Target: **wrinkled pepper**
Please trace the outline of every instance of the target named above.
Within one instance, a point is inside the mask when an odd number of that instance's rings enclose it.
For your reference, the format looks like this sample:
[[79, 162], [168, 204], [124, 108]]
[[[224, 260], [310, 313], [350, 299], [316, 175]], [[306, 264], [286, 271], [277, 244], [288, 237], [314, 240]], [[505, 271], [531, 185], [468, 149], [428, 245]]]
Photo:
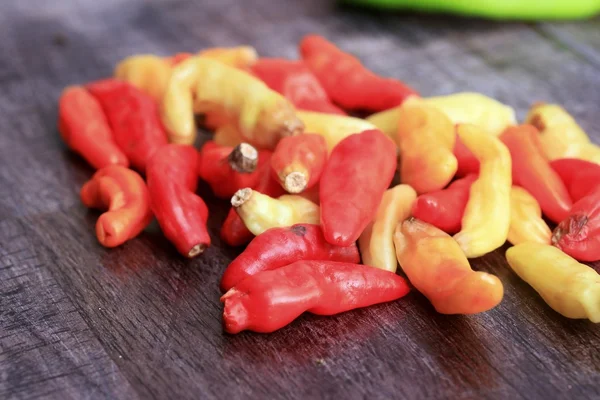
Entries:
[[163, 121], [170, 135], [171, 142], [189, 144], [194, 142], [196, 135], [196, 129], [194, 121], [194, 111], [201, 113], [216, 111], [226, 114], [231, 122], [235, 124], [244, 140], [260, 148], [273, 149], [281, 138], [302, 133], [304, 124], [296, 117], [294, 108], [291, 103], [278, 93], [270, 89], [260, 80], [245, 72], [208, 58], [200, 57], [192, 57], [175, 66], [169, 82], [163, 102]]
[[595, 261], [600, 260], [600, 186], [597, 186], [594, 190], [576, 202], [571, 209], [568, 217], [564, 220], [555, 228], [552, 238], [552, 244], [571, 256], [580, 261]]
[[456, 173], [457, 167], [457, 160], [453, 153], [456, 137], [454, 127], [448, 118], [434, 107], [428, 106], [416, 99], [404, 103], [400, 109], [400, 119], [397, 136], [400, 150], [400, 178], [402, 182], [411, 186], [420, 194], [440, 190], [448, 185]]
[[261, 272], [240, 282], [221, 297], [224, 306], [223, 317], [225, 330], [229, 333], [237, 333], [243, 330], [248, 330], [265, 333], [272, 332], [285, 326], [305, 312], [321, 315], [333, 315], [354, 309], [396, 300], [407, 294], [410, 290], [405, 280], [396, 274], [367, 266], [356, 264], [332, 261], [298, 261], [280, 268]]
[[171, 66], [168, 61], [161, 57], [148, 54], [130, 56], [119, 62], [115, 68], [113, 75], [116, 79], [128, 82], [153, 98], [158, 104], [162, 100], [167, 84], [171, 74]]
[[437, 312], [444, 314], [473, 314], [487, 311], [498, 305], [503, 297], [503, 286], [501, 282], [496, 276], [483, 272], [472, 270], [468, 261], [460, 247], [452, 237], [432, 225], [426, 223], [415, 218], [411, 218], [398, 224], [394, 234], [394, 241], [396, 248], [398, 262], [410, 281], [432, 304]]
[[127, 167], [129, 162], [126, 156], [119, 148], [113, 138], [113, 134], [99, 102], [84, 88], [79, 86], [71, 86], [64, 89], [59, 100], [59, 115], [58, 128], [62, 138], [68, 147], [79, 154], [92, 166], [97, 169], [110, 165], [121, 165]]
[[208, 217], [208, 209], [205, 203], [195, 192], [197, 185], [197, 175], [198, 153], [194, 147], [185, 145], [169, 144], [159, 149], [148, 162], [146, 174], [151, 201], [153, 211], [164, 234], [175, 246], [182, 255], [191, 258], [201, 254], [211, 243], [206, 224]]
[[595, 323], [600, 323], [600, 276], [594, 269], [578, 262], [553, 246], [529, 242], [517, 245], [508, 249], [506, 255], [508, 263], [512, 269], [519, 277], [532, 286], [550, 307], [565, 317], [575, 319], [588, 319]]
[[543, 152], [539, 139], [539, 133], [536, 128], [530, 125], [522, 125], [507, 128], [500, 138], [510, 151], [512, 159], [512, 169], [513, 183], [526, 189], [538, 202], [544, 214], [551, 220], [558, 223], [567, 216], [572, 205], [572, 201], [566, 188], [560, 177], [551, 167]]
[[96, 225], [96, 234], [99, 242], [106, 247], [116, 247], [135, 237], [149, 224], [153, 217], [148, 190], [144, 181], [139, 174], [125, 167], [117, 165], [109, 165], [98, 170], [89, 181], [85, 183], [80, 192], [81, 200], [86, 207], [106, 210], [98, 219]]
[[392, 140], [377, 130], [368, 130], [361, 133], [350, 135], [336, 146], [331, 153], [330, 158], [321, 177], [320, 189], [321, 222], [326, 240], [333, 244], [341, 246], [348, 246], [357, 240], [362, 232], [375, 216], [384, 193], [391, 183], [397, 165], [396, 148]]
[[352, 263], [360, 263], [360, 257], [356, 244], [345, 247], [332, 245], [326, 241], [319, 225], [305, 224], [297, 224], [290, 227], [273, 228], [266, 231], [253, 239], [243, 252], [229, 264], [223, 275], [220, 286], [222, 291], [227, 291], [245, 279], [263, 271], [272, 270], [288, 265], [296, 261], [305, 260], [325, 260]]
[[341, 141], [350, 135], [371, 129], [376, 129], [373, 125], [362, 119], [353, 117], [329, 114], [307, 111], [298, 111], [297, 115], [301, 120], [305, 127], [304, 131], [320, 135], [325, 139], [329, 153]]
[[393, 238], [394, 231], [398, 222], [406, 219], [410, 216], [412, 204], [416, 198], [416, 191], [410, 186], [401, 184], [387, 190], [383, 196], [376, 215], [374, 219], [367, 227], [361, 235], [358, 241], [363, 264], [392, 272], [395, 272], [397, 268], [397, 261]]
[[220, 146], [211, 141], [207, 141], [203, 146], [199, 155], [198, 170], [198, 174], [200, 178], [208, 183], [216, 196], [220, 198], [229, 198], [238, 190], [242, 188], [254, 186], [258, 182], [260, 175], [257, 166], [259, 155], [257, 150], [247, 143], [243, 143], [235, 147]]
[[461, 230], [462, 220], [467, 203], [469, 199], [470, 188], [477, 178], [476, 174], [470, 174], [451, 183], [447, 188], [418, 196], [413, 206], [412, 213], [414, 217], [434, 226], [449, 234], [455, 234]]
[[305, 134], [301, 135], [284, 138], [279, 142], [273, 153], [271, 161], [272, 171], [273, 175], [287, 192], [292, 193], [300, 193], [307, 189], [314, 187], [319, 181], [327, 160], [328, 151], [325, 140], [322, 136], [314, 134]]
[[319, 224], [320, 207], [308, 200], [298, 195], [283, 195], [276, 199], [249, 188], [245, 188], [237, 191], [233, 196], [231, 200], [232, 205], [245, 224], [249, 231], [255, 235], [259, 235], [269, 229], [277, 227], [286, 227], [301, 223], [310, 224]]
[[332, 103], [325, 91], [317, 79], [303, 61], [295, 61], [283, 59], [277, 59], [261, 58], [252, 67], [251, 72], [263, 81], [272, 89], [280, 93], [294, 104], [297, 109], [327, 113], [345, 115], [344, 111]]
[[157, 103], [151, 97], [127, 82], [110, 79], [90, 83], [87, 87], [90, 92], [101, 104], [113, 131], [114, 140], [130, 161], [132, 167], [144, 172], [149, 159], [158, 149], [167, 144], [167, 136], [160, 119]]
[[401, 104], [408, 96], [419, 95], [416, 91], [397, 79], [383, 78], [366, 69], [357, 58], [341, 50], [321, 36], [315, 35], [306, 35], [300, 43], [300, 52], [303, 59], [318, 79], [333, 102], [345, 109], [379, 111], [391, 108]]
[[566, 186], [573, 202], [577, 201], [584, 197], [596, 188], [600, 186], [600, 165], [588, 161], [571, 158], [557, 159], [550, 163], [551, 167], [556, 171]]
[[456, 132], [464, 143], [480, 161], [480, 172], [476, 181], [472, 184], [469, 194], [469, 199], [463, 215], [461, 231], [454, 236], [468, 258], [478, 257], [490, 252], [503, 245], [507, 238], [510, 224], [510, 192], [512, 185], [511, 168], [511, 158], [509, 150], [497, 137], [490, 135], [482, 129], [474, 125], [466, 124], [459, 124]]
[[550, 244], [552, 233], [550, 229], [542, 217], [542, 210], [537, 200], [528, 191], [521, 187], [517, 186], [513, 186], [511, 190], [511, 211], [510, 218], [511, 218], [509, 231], [507, 239], [511, 244], [515, 245], [526, 242], [532, 242], [546, 244]]

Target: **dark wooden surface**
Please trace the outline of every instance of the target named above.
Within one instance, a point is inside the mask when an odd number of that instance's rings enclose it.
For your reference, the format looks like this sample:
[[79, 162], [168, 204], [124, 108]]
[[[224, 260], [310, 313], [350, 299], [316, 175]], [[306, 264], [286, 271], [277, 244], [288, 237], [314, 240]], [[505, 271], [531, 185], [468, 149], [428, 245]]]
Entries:
[[404, 78], [428, 96], [475, 89], [515, 106], [521, 119], [532, 102], [542, 100], [564, 104], [596, 140], [600, 139], [600, 20], [572, 23], [508, 24], [415, 15], [387, 15], [335, 8], [330, 1], [316, 0], [280, 2], [259, 1], [23, 0], [0, 2], [0, 398], [115, 399], [302, 398], [442, 399], [475, 398], [600, 398], [600, 329], [589, 322], [567, 320], [554, 312], [506, 267], [502, 249], [472, 263], [476, 268], [497, 274], [505, 285], [505, 299], [499, 307], [483, 315], [464, 317], [438, 315], [416, 291], [400, 301], [327, 318], [308, 315], [272, 335], [245, 333], [230, 337], [222, 333], [218, 284], [221, 272], [236, 253], [218, 240], [218, 228], [227, 210], [227, 202], [214, 200], [205, 187], [201, 191], [213, 211], [209, 220], [214, 244], [203, 257], [189, 262], [180, 258], [155, 226], [117, 250], [106, 250], [97, 244], [92, 230], [98, 214], [82, 207], [77, 192], [93, 171], [65, 149], [56, 130], [57, 98], [63, 86], [108, 76], [117, 60], [133, 53], [149, 52], [166, 55], [178, 51], [247, 43], [255, 46], [261, 55], [295, 57], [297, 41], [306, 33], [319, 32], [362, 58], [369, 67], [382, 74]]

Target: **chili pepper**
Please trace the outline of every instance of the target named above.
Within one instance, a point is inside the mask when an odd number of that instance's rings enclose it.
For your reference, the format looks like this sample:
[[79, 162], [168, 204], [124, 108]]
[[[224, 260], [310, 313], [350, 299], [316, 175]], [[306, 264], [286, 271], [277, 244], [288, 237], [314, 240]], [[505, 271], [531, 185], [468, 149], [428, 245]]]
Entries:
[[173, 65], [176, 65], [194, 56], [200, 56], [212, 59], [231, 66], [243, 69], [248, 68], [255, 64], [258, 59], [257, 51], [251, 46], [239, 46], [235, 47], [221, 47], [209, 48], [201, 51], [196, 54], [188, 53], [178, 53], [166, 60]]
[[345, 115], [345, 112], [333, 104], [317, 79], [303, 61], [295, 61], [283, 59], [278, 59], [260, 58], [252, 68], [252, 73], [262, 80], [272, 89], [280, 93], [293, 103], [296, 108], [304, 110], [335, 114]]
[[550, 244], [552, 233], [550, 229], [542, 217], [542, 211], [538, 202], [528, 191], [521, 187], [517, 186], [513, 186], [511, 190], [511, 218], [509, 231], [507, 239], [511, 244], [515, 245], [526, 242], [533, 242], [545, 244]]
[[317, 225], [307, 224], [297, 224], [290, 227], [273, 228], [266, 231], [253, 239], [244, 251], [235, 259], [229, 265], [225, 271], [221, 281], [221, 290], [225, 292], [247, 278], [263, 271], [272, 270], [288, 265], [296, 261], [305, 260], [326, 260], [353, 263], [360, 263], [360, 257], [356, 245], [342, 247], [329, 244], [324, 238], [321, 227]]
[[597, 186], [593, 191], [576, 202], [571, 209], [568, 217], [564, 220], [555, 228], [552, 238], [552, 244], [576, 259], [582, 261], [595, 261], [600, 260], [600, 186]]
[[59, 100], [59, 117], [58, 126], [61, 136], [69, 148], [81, 155], [90, 165], [97, 169], [110, 165], [121, 165], [128, 167], [129, 161], [114, 141], [112, 133], [101, 107], [97, 100], [82, 87], [78, 86], [71, 86], [64, 89]]
[[398, 222], [404, 220], [410, 216], [412, 204], [416, 198], [416, 193], [414, 189], [407, 185], [398, 185], [387, 190], [384, 194], [375, 217], [360, 236], [359, 243], [363, 264], [371, 266], [392, 272], [395, 272], [397, 268], [396, 254], [393, 239], [394, 230]]
[[470, 174], [478, 174], [480, 165], [479, 161], [471, 151], [465, 146], [460, 137], [456, 136], [455, 147], [454, 145], [453, 153], [457, 160], [457, 167], [456, 176], [462, 177], [466, 176]]
[[432, 192], [418, 196], [413, 206], [412, 213], [413, 216], [440, 229], [449, 234], [455, 234], [461, 230], [462, 220], [467, 203], [469, 199], [470, 188], [477, 178], [476, 174], [470, 174], [451, 183], [448, 188]]
[[557, 159], [549, 163], [553, 169], [560, 177], [566, 186], [571, 197], [574, 203], [584, 197], [600, 185], [600, 165], [588, 161], [571, 158]]
[[235, 147], [219, 146], [211, 141], [207, 141], [201, 149], [198, 165], [198, 171], [199, 177], [210, 185], [215, 195], [220, 198], [229, 198], [238, 190], [242, 188], [255, 185], [258, 181], [260, 177], [259, 172], [256, 168], [258, 160], [258, 151], [253, 147], [247, 143], [243, 143]]
[[434, 107], [428, 106], [415, 99], [415, 101], [411, 100], [403, 104], [400, 110], [400, 121], [398, 131], [398, 140], [400, 151], [400, 177], [402, 182], [410, 185], [420, 194], [442, 189], [451, 181], [457, 171], [457, 160], [453, 153], [456, 138], [454, 127], [448, 118]]
[[215, 135], [218, 135], [221, 129], [226, 129], [226, 132], [221, 132], [221, 134], [226, 133], [228, 137], [239, 138], [240, 142], [242, 141], [241, 136], [236, 127], [235, 124], [231, 123], [229, 119], [226, 114], [221, 111], [217, 110], [213, 110], [204, 114], [203, 126], [210, 130], [215, 131]]
[[157, 103], [149, 96], [127, 82], [110, 79], [90, 83], [87, 87], [90, 92], [100, 103], [112, 128], [114, 140], [129, 159], [132, 166], [144, 173], [149, 158], [161, 147], [167, 144], [167, 136], [159, 117]]
[[555, 222], [560, 222], [567, 216], [572, 205], [568, 191], [557, 173], [551, 168], [544, 154], [539, 141], [539, 134], [536, 128], [530, 125], [522, 125], [509, 128], [499, 137], [508, 148], [512, 157], [512, 168], [513, 182], [527, 190], [538, 201], [543, 212], [548, 218]]
[[395, 145], [392, 140], [377, 130], [368, 130], [358, 134], [351, 135], [341, 141], [333, 150], [322, 174], [320, 184], [321, 223], [326, 240], [334, 245], [347, 246], [356, 241], [366, 227], [375, 216], [384, 193], [391, 183], [397, 164]]
[[416, 91], [399, 80], [381, 77], [366, 69], [357, 58], [341, 50], [321, 36], [315, 35], [308, 35], [303, 38], [300, 44], [300, 51], [303, 59], [318, 79], [333, 102], [346, 109], [356, 109], [378, 111], [385, 110], [400, 104], [410, 95], [418, 95]]
[[326, 141], [329, 152], [341, 141], [350, 135], [371, 129], [376, 129], [373, 125], [362, 119], [346, 116], [321, 113], [309, 111], [298, 111], [296, 114], [303, 123], [305, 127], [305, 131], [317, 134], [323, 137]]
[[164, 58], [157, 56], [148, 54], [131, 56], [126, 58], [117, 64], [113, 74], [116, 79], [128, 82], [150, 96], [158, 103], [162, 100], [171, 72], [171, 66]]
[[116, 247], [135, 237], [149, 224], [153, 217], [150, 205], [150, 199], [145, 182], [137, 173], [125, 167], [117, 165], [109, 165], [98, 170], [89, 181], [85, 183], [81, 190], [80, 197], [86, 207], [107, 210], [99, 218], [96, 225], [96, 234], [99, 242], [106, 247]]
[[333, 315], [354, 309], [396, 300], [407, 294], [410, 289], [403, 278], [393, 273], [358, 264], [322, 260], [320, 261], [298, 261], [278, 269], [260, 272], [240, 282], [221, 297], [224, 307], [223, 316], [225, 330], [230, 333], [237, 333], [245, 329], [265, 333], [275, 331], [290, 323], [305, 311], [319, 315]]
[[179, 52], [169, 57], [164, 58], [164, 60], [172, 66], [174, 66], [181, 63], [189, 58], [194, 56], [194, 54], [193, 53], [185, 52]]
[[[451, 120], [453, 124], [460, 124], [469, 123], [477, 125], [483, 128], [491, 134], [498, 135], [502, 133], [508, 126], [516, 124], [515, 112], [513, 108], [501, 103], [494, 99], [478, 93], [470, 92], [462, 92], [443, 96], [424, 98], [422, 100], [426, 105], [433, 106], [440, 110]], [[396, 107], [370, 116], [366, 119], [388, 135], [395, 135], [400, 119], [400, 107]]]
[[280, 138], [303, 133], [303, 124], [296, 116], [293, 106], [284, 97], [268, 88], [262, 81], [245, 72], [205, 57], [192, 57], [177, 65], [173, 70], [163, 101], [163, 121], [169, 133], [171, 142], [190, 144], [194, 142], [196, 135], [196, 129], [194, 123], [194, 111], [202, 113], [215, 110], [226, 113], [235, 124], [244, 140], [260, 148], [273, 149]]
[[583, 129], [579, 126], [571, 115], [564, 109], [557, 105], [541, 103], [536, 103], [530, 110], [527, 116], [526, 123], [530, 123], [540, 131], [540, 141], [544, 152], [550, 161], [561, 158], [578, 158], [597, 163], [600, 163], [600, 147], [591, 143], [590, 139]]
[[532, 286], [550, 307], [567, 318], [580, 319], [586, 318], [595, 323], [600, 323], [600, 275], [593, 269], [588, 266], [578, 262], [558, 249], [549, 245], [528, 242], [509, 248], [506, 253], [507, 260], [511, 268], [519, 277]]
[[272, 172], [275, 179], [277, 179], [285, 190], [290, 193], [298, 193], [302, 192], [306, 189], [314, 187], [318, 182], [327, 160], [327, 150], [326, 143], [323, 137], [315, 134], [305, 134], [297, 136], [288, 137], [281, 140], [276, 147], [271, 160]]
[[303, 223], [310, 224], [318, 224], [320, 211], [319, 206], [300, 196], [296, 195], [284, 195], [276, 199], [248, 188], [244, 188], [237, 191], [231, 199], [231, 204], [244, 222], [249, 231], [256, 235], [258, 235], [271, 228], [291, 226], [295, 224]]
[[210, 238], [206, 225], [208, 214], [207, 206], [201, 198], [194, 193], [197, 186], [197, 173], [198, 153], [194, 147], [185, 145], [169, 144], [159, 149], [149, 161], [147, 168], [147, 180], [153, 211], [164, 234], [175, 246], [182, 255], [190, 258], [201, 254], [210, 244]]
[[501, 282], [496, 276], [483, 272], [472, 270], [468, 261], [460, 247], [452, 237], [432, 225], [426, 223], [415, 218], [411, 218], [398, 224], [394, 236], [398, 262], [410, 281], [432, 304], [437, 312], [444, 314], [473, 314], [487, 311], [498, 305], [503, 297], [503, 286]]
[[476, 125], [460, 124], [457, 128], [457, 133], [464, 143], [480, 161], [480, 173], [476, 181], [472, 184], [469, 194], [469, 198], [462, 220], [462, 229], [454, 237], [468, 258], [479, 257], [499, 247], [506, 241], [510, 224], [510, 190], [512, 185], [511, 170], [511, 157], [508, 148], [496, 137], [488, 134]]

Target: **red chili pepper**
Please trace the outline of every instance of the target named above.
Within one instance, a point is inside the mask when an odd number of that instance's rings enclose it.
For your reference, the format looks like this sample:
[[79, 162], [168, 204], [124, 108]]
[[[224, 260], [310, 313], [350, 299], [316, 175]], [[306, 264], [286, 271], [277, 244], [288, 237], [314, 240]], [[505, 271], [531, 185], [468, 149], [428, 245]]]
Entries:
[[332, 151], [329, 160], [321, 177], [320, 190], [321, 222], [326, 240], [334, 245], [347, 246], [356, 241], [365, 228], [375, 216], [385, 190], [389, 187], [397, 166], [396, 149], [395, 143], [380, 131], [374, 129], [351, 135], [347, 137], [337, 144]]
[[110, 79], [89, 83], [86, 88], [101, 104], [113, 131], [113, 136], [117, 144], [130, 160], [132, 166], [142, 172], [145, 171], [146, 164], [151, 156], [161, 147], [167, 144], [167, 135], [159, 116], [158, 106], [153, 98], [128, 82]]
[[477, 174], [470, 174], [453, 182], [445, 189], [425, 194], [418, 196], [413, 206], [412, 215], [418, 219], [428, 223], [449, 234], [453, 234], [459, 232], [462, 226], [462, 219], [469, 197], [469, 193], [471, 186], [477, 178]]
[[217, 197], [224, 198], [230, 198], [238, 189], [255, 186], [260, 177], [259, 171], [257, 171], [258, 153], [256, 149], [247, 143], [242, 143], [236, 147], [222, 146], [217, 145], [212, 140], [205, 143], [200, 152], [198, 167], [198, 171], [199, 177], [208, 183]]
[[572, 159], [567, 158], [563, 159], [558, 159], [550, 162], [551, 167], [556, 171], [566, 186], [573, 201], [576, 202], [588, 194], [600, 185], [600, 165], [595, 163], [579, 159]]
[[360, 263], [360, 257], [356, 243], [346, 247], [332, 245], [326, 241], [319, 225], [305, 224], [298, 224], [290, 227], [272, 228], [254, 238], [243, 252], [231, 262], [225, 271], [221, 281], [221, 290], [225, 292], [233, 287], [243, 280], [258, 273], [263, 271], [276, 269], [300, 260], [326, 260], [353, 263]]
[[308, 35], [301, 40], [300, 51], [303, 59], [318, 79], [333, 102], [346, 109], [357, 109], [375, 111], [382, 111], [400, 105], [409, 95], [418, 95], [417, 92], [399, 80], [381, 77], [366, 69], [356, 57], [344, 52], [322, 37], [317, 35]]
[[600, 186], [597, 186], [593, 191], [576, 202], [571, 209], [569, 216], [558, 225], [553, 233], [552, 240], [552, 244], [557, 247], [570, 256], [580, 261], [595, 261], [600, 260]]
[[332, 315], [358, 308], [399, 299], [409, 292], [409, 288], [405, 280], [394, 273], [364, 265], [331, 261], [299, 261], [277, 269], [258, 273], [240, 282], [221, 297], [224, 307], [223, 316], [225, 330], [230, 333], [237, 333], [245, 329], [265, 333], [276, 331], [290, 323], [305, 311], [319, 315]]
[[288, 193], [300, 193], [307, 189], [312, 188], [318, 183], [326, 163], [328, 150], [325, 140], [322, 136], [314, 134], [302, 134], [304, 135], [292, 136], [281, 139], [275, 149], [271, 161], [272, 170], [274, 178], [278, 180], [282, 186]]
[[252, 67], [252, 73], [262, 80], [272, 89], [282, 94], [289, 100], [299, 109], [334, 114], [345, 115], [345, 112], [333, 104], [317, 79], [303, 61], [295, 61], [283, 59], [277, 59], [261, 58]]
[[127, 167], [129, 162], [126, 156], [115, 143], [111, 129], [98, 101], [81, 86], [69, 86], [63, 92], [59, 101], [59, 117], [58, 126], [61, 136], [69, 148], [80, 154], [90, 165], [97, 169], [110, 165], [121, 165]]
[[457, 160], [458, 167], [456, 173], [456, 177], [462, 177], [466, 176], [470, 174], [479, 174], [480, 162], [462, 141], [458, 135], [457, 135], [453, 152]]
[[523, 187], [538, 201], [543, 212], [549, 219], [555, 222], [560, 222], [567, 216], [572, 205], [572, 201], [566, 188], [559, 176], [551, 167], [543, 152], [539, 139], [539, 132], [533, 125], [521, 125], [507, 128], [500, 138], [510, 151], [512, 158], [512, 167], [513, 183]]
[[210, 245], [210, 239], [206, 225], [208, 214], [207, 206], [201, 198], [194, 193], [197, 186], [197, 173], [198, 153], [194, 147], [185, 145], [169, 144], [159, 149], [148, 162], [147, 169], [147, 180], [153, 211], [164, 234], [175, 246], [181, 254], [190, 258], [200, 254]]

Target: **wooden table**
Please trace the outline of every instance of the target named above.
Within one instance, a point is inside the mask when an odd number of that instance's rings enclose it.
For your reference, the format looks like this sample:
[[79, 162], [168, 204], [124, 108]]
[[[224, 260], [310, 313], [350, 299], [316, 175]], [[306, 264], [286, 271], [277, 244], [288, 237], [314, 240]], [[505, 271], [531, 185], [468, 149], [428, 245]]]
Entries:
[[215, 245], [193, 262], [180, 258], [155, 226], [120, 248], [109, 251], [98, 245], [92, 229], [99, 214], [82, 207], [77, 192], [93, 171], [61, 143], [56, 127], [57, 99], [63, 86], [109, 76], [117, 60], [134, 53], [168, 54], [214, 46], [252, 44], [264, 56], [297, 57], [297, 41], [306, 33], [319, 32], [360, 57], [375, 72], [407, 80], [427, 96], [469, 90], [481, 92], [513, 105], [522, 119], [531, 103], [543, 100], [563, 104], [595, 139], [600, 141], [600, 19], [577, 23], [497, 23], [442, 17], [374, 13], [335, 8], [331, 1], [313, 0], [283, 2], [117, 0], [20, 1], [2, 1], [0, 13], [0, 398], [114, 399], [305, 398], [433, 399], [484, 398], [598, 398], [600, 394], [600, 329], [589, 322], [568, 320], [553, 311], [508, 268], [503, 256], [506, 247], [473, 262], [475, 268], [497, 274], [505, 285], [505, 299], [499, 307], [483, 315], [468, 317], [438, 315], [421, 295], [415, 292], [399, 301], [328, 318], [308, 315], [270, 336], [248, 333], [233, 336], [222, 334], [218, 282], [223, 269], [237, 252], [220, 243], [217, 231], [228, 209], [227, 201], [216, 201], [204, 186], [200, 192], [211, 206], [210, 229]]

